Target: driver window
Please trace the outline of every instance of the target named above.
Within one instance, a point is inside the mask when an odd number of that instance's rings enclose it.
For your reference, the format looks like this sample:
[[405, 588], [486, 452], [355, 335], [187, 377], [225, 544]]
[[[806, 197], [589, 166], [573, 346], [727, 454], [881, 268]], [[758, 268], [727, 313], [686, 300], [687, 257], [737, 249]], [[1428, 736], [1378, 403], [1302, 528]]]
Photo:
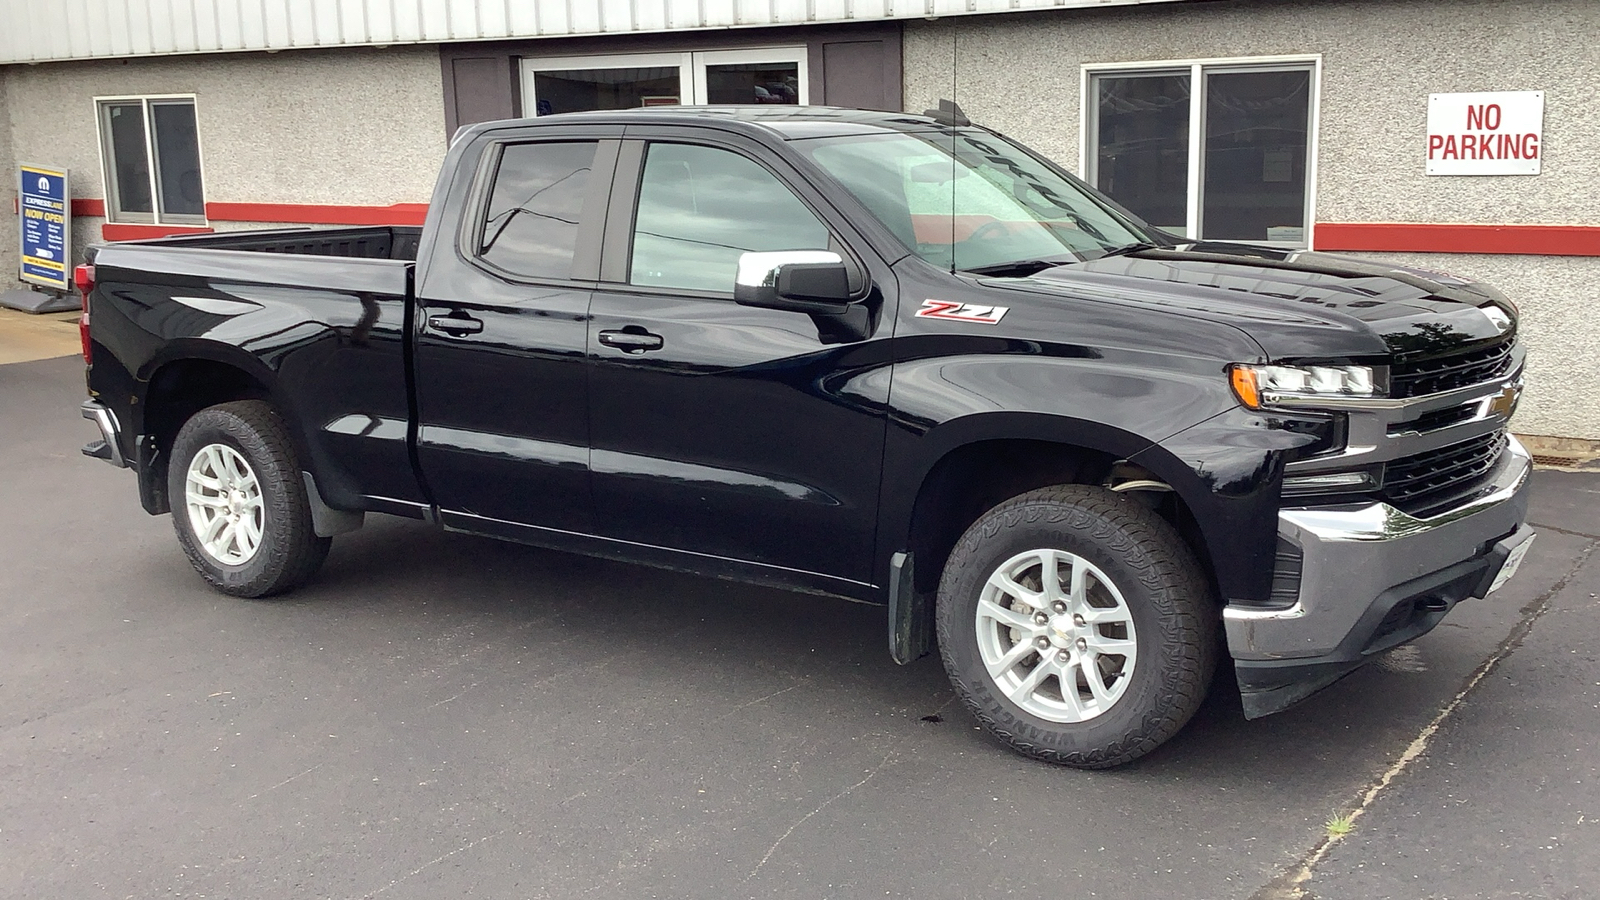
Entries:
[[657, 143], [649, 146], [639, 191], [629, 280], [630, 284], [722, 293], [732, 292], [739, 255], [747, 251], [824, 250], [830, 246], [828, 229], [794, 194], [768, 171], [747, 158], [727, 150], [688, 144]]

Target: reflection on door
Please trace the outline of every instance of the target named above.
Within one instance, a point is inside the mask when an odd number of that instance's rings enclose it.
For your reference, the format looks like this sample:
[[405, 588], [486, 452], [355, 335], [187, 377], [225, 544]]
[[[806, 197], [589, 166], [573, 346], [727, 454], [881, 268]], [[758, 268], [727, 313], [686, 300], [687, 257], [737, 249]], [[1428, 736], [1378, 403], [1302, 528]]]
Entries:
[[528, 59], [523, 62], [524, 115], [540, 116], [567, 112], [622, 109], [679, 104], [798, 105], [808, 103], [806, 51], [803, 46], [747, 50]]

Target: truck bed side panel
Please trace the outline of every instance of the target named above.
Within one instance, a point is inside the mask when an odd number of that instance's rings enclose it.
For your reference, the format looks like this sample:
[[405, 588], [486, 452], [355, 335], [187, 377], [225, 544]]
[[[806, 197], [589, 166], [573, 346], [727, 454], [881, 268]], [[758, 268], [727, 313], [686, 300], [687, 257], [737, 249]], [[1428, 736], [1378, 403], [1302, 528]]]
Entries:
[[146, 414], [153, 385], [157, 393], [184, 360], [223, 364], [242, 370], [264, 386], [302, 441], [303, 459], [330, 504], [344, 508], [390, 508], [394, 500], [402, 508], [423, 503], [407, 448], [409, 409], [405, 341], [412, 263], [400, 260], [313, 255], [285, 252], [202, 249], [190, 241], [106, 246], [94, 255], [98, 285], [91, 301], [92, 335], [98, 347], [89, 382], [134, 436], [147, 433]]

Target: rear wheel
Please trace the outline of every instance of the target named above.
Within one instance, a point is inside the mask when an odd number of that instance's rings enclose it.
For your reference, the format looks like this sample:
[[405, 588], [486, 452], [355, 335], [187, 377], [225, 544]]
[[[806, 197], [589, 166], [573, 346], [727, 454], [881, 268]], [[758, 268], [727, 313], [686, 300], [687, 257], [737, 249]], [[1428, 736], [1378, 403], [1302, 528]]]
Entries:
[[217, 589], [239, 597], [262, 597], [284, 592], [308, 580], [324, 561], [332, 540], [314, 534], [308, 497], [291, 439], [280, 416], [262, 401], [239, 401], [206, 408], [193, 416], [181, 428], [173, 444], [168, 481], [177, 538], [197, 571]]
[[954, 686], [986, 730], [1021, 753], [1051, 762], [1085, 768], [1114, 767], [1142, 756], [1175, 734], [1199, 708], [1215, 666], [1218, 623], [1206, 580], [1191, 552], [1167, 522], [1133, 499], [1099, 488], [1063, 485], [1023, 494], [986, 513], [965, 532], [948, 560], [939, 589], [937, 615], [941, 655]]

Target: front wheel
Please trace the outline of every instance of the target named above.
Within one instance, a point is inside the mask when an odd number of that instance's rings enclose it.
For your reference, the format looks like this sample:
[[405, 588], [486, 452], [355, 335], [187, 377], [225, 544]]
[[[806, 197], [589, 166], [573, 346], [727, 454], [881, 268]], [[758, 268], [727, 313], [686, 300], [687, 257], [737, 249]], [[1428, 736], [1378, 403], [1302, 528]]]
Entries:
[[260, 401], [237, 401], [202, 409], [183, 425], [173, 443], [167, 483], [177, 537], [195, 569], [218, 590], [235, 596], [262, 597], [287, 591], [309, 579], [324, 561], [332, 540], [315, 535], [307, 492], [287, 428], [272, 406]]
[[968, 529], [951, 553], [940, 584], [936, 611], [941, 657], [957, 691], [986, 730], [1021, 753], [1050, 762], [1086, 769], [1122, 765], [1146, 754], [1177, 733], [1201, 705], [1216, 662], [1217, 618], [1207, 581], [1189, 549], [1167, 522], [1133, 499], [1099, 488], [1063, 485], [1029, 492], [990, 510]]

